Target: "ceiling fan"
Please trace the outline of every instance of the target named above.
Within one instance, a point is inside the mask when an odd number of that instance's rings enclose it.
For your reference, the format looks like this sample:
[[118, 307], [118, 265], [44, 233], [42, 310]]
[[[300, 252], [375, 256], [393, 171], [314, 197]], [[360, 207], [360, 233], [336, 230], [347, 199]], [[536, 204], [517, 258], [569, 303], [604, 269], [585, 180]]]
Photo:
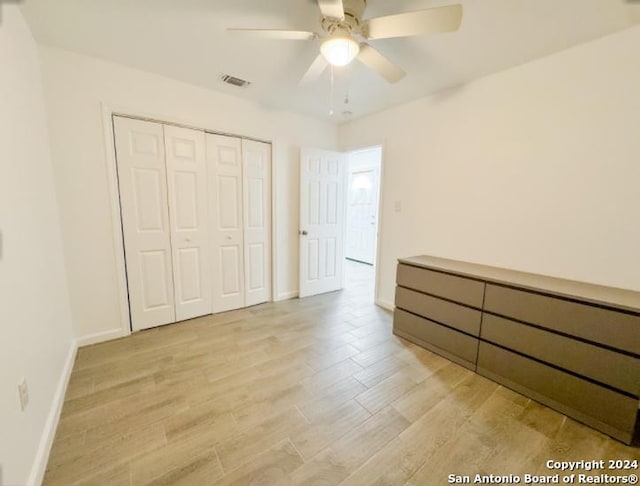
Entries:
[[368, 19], [362, 19], [368, 0], [317, 0], [322, 16], [321, 25], [323, 35], [308, 31], [265, 29], [250, 29], [232, 28], [228, 31], [252, 35], [267, 39], [300, 40], [312, 40], [321, 37], [320, 53], [303, 77], [301, 83], [312, 81], [321, 75], [328, 65], [339, 66], [347, 65], [356, 58], [366, 66], [376, 72], [391, 84], [402, 79], [407, 74], [365, 41], [424, 34], [455, 31], [459, 28], [462, 18], [462, 5], [457, 4]]

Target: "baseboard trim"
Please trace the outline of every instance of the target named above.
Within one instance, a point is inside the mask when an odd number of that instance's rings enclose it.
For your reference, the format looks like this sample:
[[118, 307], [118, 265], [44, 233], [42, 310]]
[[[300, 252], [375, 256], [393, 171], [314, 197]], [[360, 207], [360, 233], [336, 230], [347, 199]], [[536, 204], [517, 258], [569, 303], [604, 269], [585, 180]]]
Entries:
[[29, 486], [38, 486], [42, 484], [48, 461], [62, 409], [66, 392], [74, 365], [77, 348], [77, 341], [73, 340], [70, 345], [61, 375], [57, 385], [52, 404], [41, 437], [36, 456], [27, 484]]
[[376, 305], [382, 308], [393, 312], [395, 308], [394, 304], [380, 299], [376, 299], [374, 302]]
[[275, 301], [281, 301], [296, 298], [299, 296], [299, 292], [297, 290], [295, 291], [285, 292], [278, 294], [278, 295]]
[[123, 337], [123, 336], [128, 335], [120, 328], [88, 335], [78, 338], [77, 342], [77, 346], [81, 347]]

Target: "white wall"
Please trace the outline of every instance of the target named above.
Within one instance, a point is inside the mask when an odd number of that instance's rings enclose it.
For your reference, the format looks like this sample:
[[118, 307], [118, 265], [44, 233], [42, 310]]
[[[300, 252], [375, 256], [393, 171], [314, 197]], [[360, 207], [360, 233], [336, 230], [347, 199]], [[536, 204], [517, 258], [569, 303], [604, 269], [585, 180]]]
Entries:
[[[66, 375], [75, 351], [59, 226], [59, 219], [48, 142], [39, 61], [36, 45], [17, 7], [3, 2], [0, 29], [0, 189], [0, 485], [23, 485], [37, 480], [45, 461], [57, 418], [57, 401], [66, 384]], [[27, 378], [31, 401], [24, 413], [20, 410], [17, 387], [22, 378]]]
[[[488, 77], [469, 84], [343, 125], [340, 129], [340, 145], [345, 149], [384, 143], [384, 186], [382, 220], [380, 300], [392, 303], [396, 258], [418, 254], [429, 254], [625, 288], [640, 290], [640, 64], [638, 57], [640, 26], [592, 42]], [[401, 201], [402, 212], [394, 212], [394, 201]]]
[[72, 308], [76, 333], [82, 341], [91, 336], [112, 336], [120, 330], [120, 310], [118, 304], [116, 265], [108, 187], [105, 140], [101, 103], [132, 113], [219, 131], [273, 141], [273, 159], [276, 170], [276, 214], [278, 225], [277, 239], [279, 246], [277, 274], [279, 298], [298, 291], [298, 175], [299, 145], [335, 148], [337, 141], [337, 129], [332, 125], [289, 113], [269, 111], [252, 102], [211, 90], [204, 89], [163, 77], [51, 47], [40, 47], [52, 146], [52, 153], [61, 210], [64, 245], [68, 268]]

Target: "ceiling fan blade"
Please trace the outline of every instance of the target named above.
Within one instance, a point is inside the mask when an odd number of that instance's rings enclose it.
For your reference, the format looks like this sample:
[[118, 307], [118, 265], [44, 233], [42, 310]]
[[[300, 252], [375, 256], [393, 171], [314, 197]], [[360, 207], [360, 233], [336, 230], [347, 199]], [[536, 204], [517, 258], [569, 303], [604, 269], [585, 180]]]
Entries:
[[342, 0], [318, 0], [318, 4], [322, 14], [325, 17], [333, 18], [342, 20], [344, 17], [344, 9]]
[[437, 7], [424, 10], [409, 12], [395, 15], [373, 18], [366, 21], [363, 32], [368, 39], [379, 39], [417, 35], [431, 33], [436, 33], [454, 31], [459, 28], [463, 14], [462, 5], [457, 4], [441, 7]]
[[302, 78], [299, 83], [301, 85], [306, 84], [318, 78], [324, 71], [328, 65], [328, 63], [322, 54], [319, 54], [316, 58]]
[[234, 28], [230, 28], [226, 31], [237, 33], [258, 37], [265, 39], [286, 40], [310, 40], [316, 37], [316, 33], [305, 31], [284, 30], [270, 29], [254, 29]]
[[404, 71], [390, 61], [378, 51], [375, 48], [363, 42], [360, 46], [360, 51], [357, 59], [366, 66], [376, 72], [390, 83], [395, 83], [401, 80], [406, 74]]

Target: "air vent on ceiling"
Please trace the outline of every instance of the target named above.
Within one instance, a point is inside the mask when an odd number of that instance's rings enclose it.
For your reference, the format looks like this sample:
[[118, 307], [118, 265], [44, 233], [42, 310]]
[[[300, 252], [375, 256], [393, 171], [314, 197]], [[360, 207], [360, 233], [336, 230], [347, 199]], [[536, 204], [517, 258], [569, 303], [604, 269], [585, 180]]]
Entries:
[[252, 83], [248, 81], [240, 78], [239, 78], [226, 74], [222, 74], [221, 79], [222, 81], [233, 86], [240, 87], [247, 87]]

